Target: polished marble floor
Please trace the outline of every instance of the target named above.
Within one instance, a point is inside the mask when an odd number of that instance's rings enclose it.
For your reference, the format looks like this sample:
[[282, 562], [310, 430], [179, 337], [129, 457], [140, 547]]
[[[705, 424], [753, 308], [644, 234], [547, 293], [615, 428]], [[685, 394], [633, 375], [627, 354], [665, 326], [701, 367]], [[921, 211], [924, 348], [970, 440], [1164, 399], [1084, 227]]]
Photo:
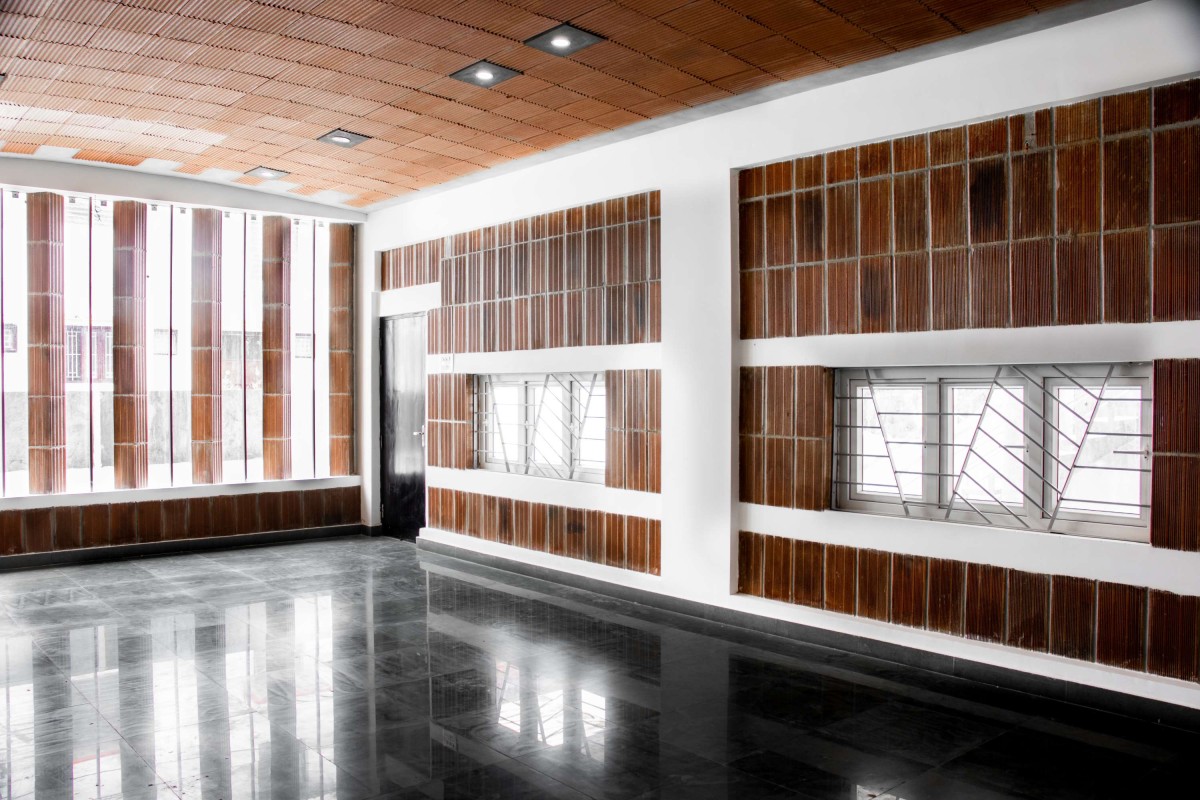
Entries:
[[331, 798], [809, 798], [813, 800], [1197, 797], [1194, 760], [1200, 735], [1078, 708], [833, 651], [728, 628], [417, 551], [412, 544], [386, 539], [350, 539], [0, 574], [0, 798], [201, 798], [205, 800]]

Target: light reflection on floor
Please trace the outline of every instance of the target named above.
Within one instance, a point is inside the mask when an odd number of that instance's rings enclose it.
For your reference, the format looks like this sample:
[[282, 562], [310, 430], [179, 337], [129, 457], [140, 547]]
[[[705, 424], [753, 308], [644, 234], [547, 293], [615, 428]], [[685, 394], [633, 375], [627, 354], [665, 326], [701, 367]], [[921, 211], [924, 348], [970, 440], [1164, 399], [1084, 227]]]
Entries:
[[1186, 760], [1200, 739], [1179, 730], [1088, 712], [802, 645], [669, 617], [658, 612], [426, 554], [392, 539], [351, 539], [0, 575], [0, 798], [342, 798], [835, 798], [839, 800], [950, 798], [1161, 796], [1187, 777]]

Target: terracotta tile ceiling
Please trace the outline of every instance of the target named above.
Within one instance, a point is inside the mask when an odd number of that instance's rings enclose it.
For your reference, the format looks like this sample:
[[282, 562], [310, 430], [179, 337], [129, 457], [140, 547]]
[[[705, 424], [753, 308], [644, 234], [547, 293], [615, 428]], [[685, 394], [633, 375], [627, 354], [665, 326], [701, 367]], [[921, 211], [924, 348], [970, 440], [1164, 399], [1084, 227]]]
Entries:
[[[1068, 0], [502, 0], [124, 0], [0, 0], [0, 139], [4, 152], [116, 164], [259, 185], [261, 181], [241, 174], [260, 164], [292, 173], [272, 186], [327, 202], [362, 207], [599, 133], [753, 89], [889, 54], [1041, 11]], [[568, 58], [547, 55], [521, 42], [565, 20], [607, 39]], [[446, 77], [483, 58], [524, 73], [489, 90]], [[352, 150], [314, 140], [336, 127], [373, 137]]]

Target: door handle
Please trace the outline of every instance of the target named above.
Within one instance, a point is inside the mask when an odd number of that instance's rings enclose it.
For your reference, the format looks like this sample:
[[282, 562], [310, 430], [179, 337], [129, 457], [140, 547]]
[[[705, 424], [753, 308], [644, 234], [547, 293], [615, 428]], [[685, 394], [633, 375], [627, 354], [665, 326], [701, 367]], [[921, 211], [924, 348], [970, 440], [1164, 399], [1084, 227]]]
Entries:
[[423, 449], [426, 447], [426, 426], [423, 424], [420, 431], [414, 431], [412, 434], [413, 437], [420, 437], [421, 441], [421, 445]]

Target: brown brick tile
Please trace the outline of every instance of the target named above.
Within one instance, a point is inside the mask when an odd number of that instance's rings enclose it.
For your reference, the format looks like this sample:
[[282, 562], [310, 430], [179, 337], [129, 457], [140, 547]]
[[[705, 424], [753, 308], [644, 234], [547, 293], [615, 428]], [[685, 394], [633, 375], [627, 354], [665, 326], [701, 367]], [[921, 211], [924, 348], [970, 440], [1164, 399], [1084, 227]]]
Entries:
[[975, 247], [970, 252], [971, 328], [1000, 328], [1007, 327], [1011, 324], [1009, 247], [1006, 243]]
[[1153, 415], [1154, 419], [1153, 436], [1153, 450], [1162, 455], [1167, 453], [1200, 455], [1200, 416], [1190, 412], [1200, 395], [1200, 359], [1162, 359], [1154, 361], [1153, 374]]
[[1122, 323], [1150, 322], [1150, 291], [1149, 236], [1147, 230], [1132, 230], [1104, 235], [1102, 243], [1104, 282], [1104, 321]]
[[1031, 650], [1044, 651], [1048, 649], [1050, 590], [1050, 579], [1048, 575], [1009, 570], [1007, 625], [1005, 644]]
[[1096, 662], [1128, 669], [1141, 670], [1145, 669], [1146, 651], [1146, 634], [1147, 590], [1143, 588], [1104, 582], [1099, 582], [1098, 587], [1096, 646]]
[[967, 564], [964, 633], [966, 637], [985, 641], [1000, 642], [1004, 639], [1004, 630], [1007, 586], [1005, 568], [989, 565]]
[[1191, 681], [1200, 680], [1200, 659], [1198, 655], [1197, 621], [1200, 616], [1200, 597], [1176, 595], [1165, 591], [1149, 590], [1147, 671], [1154, 674]]
[[963, 634], [964, 615], [965, 565], [961, 562], [939, 559], [929, 559], [929, 594], [927, 624], [929, 629], [941, 632], [959, 635]]
[[1093, 580], [1055, 575], [1051, 581], [1051, 606], [1050, 653], [1089, 661], [1093, 660], [1095, 642], [1096, 584]]
[[738, 593], [759, 596], [763, 596], [764, 588], [763, 578], [764, 566], [764, 554], [765, 536], [742, 530], [739, 534], [738, 555]]
[[795, 603], [819, 608], [824, 606], [824, 545], [816, 542], [798, 540], [793, 543], [793, 559], [792, 598]]
[[1200, 269], [1195, 268], [1200, 250], [1200, 223], [1183, 226], [1154, 231], [1153, 304], [1153, 316], [1155, 321], [1200, 319]]
[[837, 545], [826, 545], [825, 550], [825, 609], [850, 614], [856, 613], [857, 575], [858, 550], [852, 547]]
[[891, 574], [891, 553], [873, 550], [860, 550], [858, 557], [858, 596], [857, 615], [888, 622], [890, 616]]
[[793, 573], [793, 543], [790, 538], [774, 536], [765, 536], [763, 546], [763, 596], [769, 599], [791, 602], [793, 597], [792, 593]]
[[1100, 240], [1098, 236], [1085, 236], [1057, 242], [1057, 293], [1056, 316], [1058, 324], [1063, 325], [1097, 323], [1101, 321], [1101, 301], [1102, 281], [1100, 259]]
[[859, 311], [860, 329], [862, 333], [890, 332], [893, 327], [894, 292], [891, 256], [865, 257], [860, 260], [859, 297]]
[[1049, 238], [1014, 242], [1012, 246], [1012, 327], [1028, 327], [1053, 325], [1055, 316], [1054, 245]]
[[896, 554], [892, 556], [891, 622], [912, 627], [925, 627], [928, 558], [918, 556]]

